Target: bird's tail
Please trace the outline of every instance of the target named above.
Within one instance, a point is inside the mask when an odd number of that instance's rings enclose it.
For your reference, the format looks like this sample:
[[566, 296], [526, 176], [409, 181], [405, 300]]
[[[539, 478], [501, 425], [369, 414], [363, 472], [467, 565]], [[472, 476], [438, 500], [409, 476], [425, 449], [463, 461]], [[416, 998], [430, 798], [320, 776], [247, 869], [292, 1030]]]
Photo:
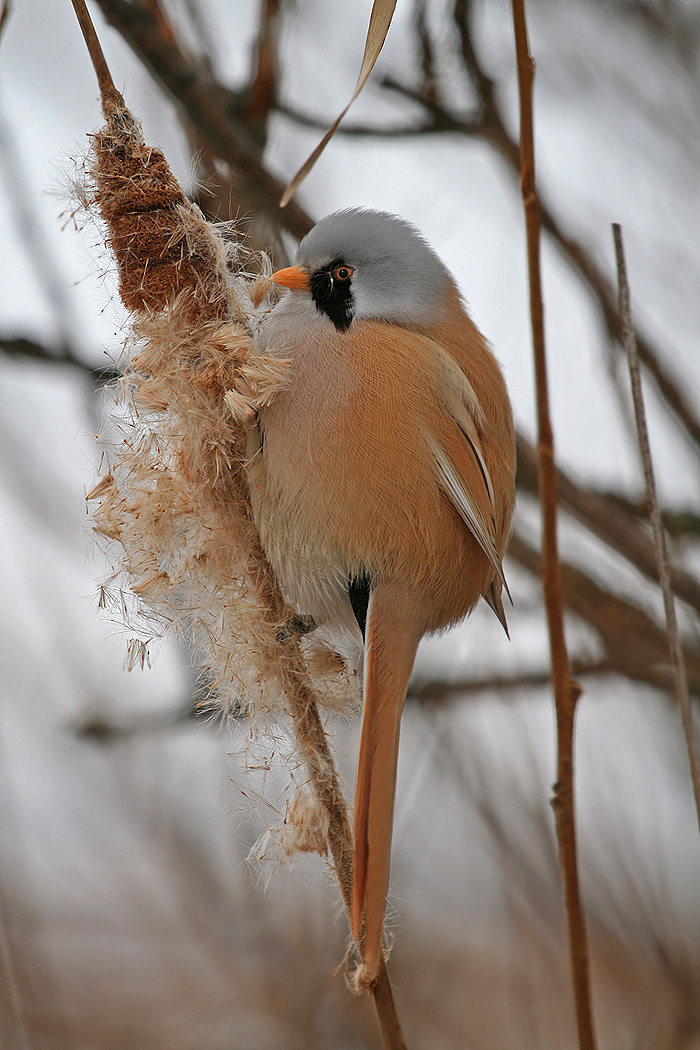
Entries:
[[365, 649], [364, 701], [356, 791], [354, 829], [355, 844], [352, 923], [354, 939], [360, 945], [364, 918], [363, 958], [369, 980], [375, 978], [381, 958], [383, 925], [388, 888], [400, 721], [416, 651], [422, 632], [416, 620], [417, 602], [398, 581], [377, 581], [372, 588], [368, 609]]

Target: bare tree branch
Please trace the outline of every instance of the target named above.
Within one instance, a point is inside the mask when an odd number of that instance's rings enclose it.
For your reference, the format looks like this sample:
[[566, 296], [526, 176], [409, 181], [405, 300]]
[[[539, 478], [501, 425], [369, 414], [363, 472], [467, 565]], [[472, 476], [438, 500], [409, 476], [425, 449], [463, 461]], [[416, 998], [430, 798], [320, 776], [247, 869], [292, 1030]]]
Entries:
[[421, 69], [422, 80], [421, 85], [421, 92], [425, 98], [434, 101], [438, 100], [438, 90], [434, 50], [427, 22], [426, 0], [414, 0], [414, 22], [420, 49]]
[[[557, 492], [560, 503], [605, 543], [624, 557], [651, 581], [658, 582], [653, 543], [648, 533], [617, 497], [599, 494], [592, 490], [576, 484], [560, 467], [557, 472]], [[518, 465], [517, 470], [517, 487], [534, 494], [538, 487], [535, 450], [527, 439], [518, 433], [517, 438]], [[674, 592], [700, 613], [700, 581], [683, 569], [671, 567], [671, 578]]]
[[111, 364], [98, 368], [94, 368], [76, 355], [74, 351], [66, 347], [61, 348], [58, 352], [54, 352], [45, 346], [32, 340], [20, 337], [14, 339], [0, 338], [0, 351], [11, 357], [40, 361], [48, 364], [69, 365], [85, 372], [98, 383], [111, 381], [121, 374], [115, 365]]
[[247, 91], [247, 104], [245, 112], [245, 119], [259, 145], [264, 145], [267, 134], [267, 122], [270, 111], [275, 107], [277, 96], [278, 57], [277, 49], [281, 0], [261, 0], [260, 30], [255, 43], [253, 65], [254, 75]]
[[72, 299], [68, 294], [62, 270], [51, 243], [48, 239], [35, 201], [30, 173], [24, 169], [23, 160], [9, 125], [0, 112], [0, 176], [12, 210], [21, 242], [41, 290], [51, 310], [62, 346], [66, 347], [77, 340], [79, 326], [74, 314]]
[[[502, 696], [509, 692], [518, 692], [530, 689], [539, 689], [551, 683], [551, 676], [548, 669], [529, 671], [510, 676], [502, 675], [485, 676], [478, 678], [463, 678], [451, 680], [417, 678], [409, 687], [407, 700], [437, 706], [451, 699], [459, 699], [469, 696], [486, 692], [495, 692]], [[614, 668], [609, 661], [571, 661], [572, 672], [578, 677], [600, 675], [614, 673]]]
[[[666, 691], [673, 691], [673, 680], [668, 653], [668, 642], [664, 631], [650, 614], [640, 607], [605, 589], [582, 570], [566, 562], [562, 562], [562, 583], [565, 606], [593, 627], [603, 640], [610, 669], [635, 681], [643, 682]], [[541, 567], [539, 554], [520, 533], [516, 531], [509, 548], [509, 556], [534, 575], [540, 575]], [[684, 655], [691, 691], [700, 697], [700, 650], [685, 645]]]
[[[441, 128], [432, 121], [414, 125], [403, 125], [390, 127], [348, 123], [342, 123], [335, 132], [339, 137], [378, 138], [384, 139], [441, 134], [447, 129]], [[327, 130], [329, 123], [328, 119], [304, 113], [283, 103], [279, 103], [274, 106], [275, 110], [300, 126], [319, 131]]]
[[[628, 561], [652, 582], [658, 582], [652, 541], [631, 510], [626, 508], [623, 498], [614, 493], [603, 494], [577, 484], [560, 467], [557, 471], [557, 488], [559, 503], [604, 542]], [[19, 338], [0, 338], [0, 350], [11, 357], [41, 361], [48, 364], [69, 365], [85, 371], [96, 383], [108, 383], [118, 377], [119, 371], [112, 362], [101, 367], [93, 367], [71, 350], [65, 349], [55, 352], [31, 339]], [[516, 436], [518, 460], [516, 484], [520, 490], [536, 495], [538, 486], [535, 451], [531, 443], [521, 433]], [[675, 594], [700, 613], [700, 581], [681, 568], [671, 567], [671, 580]], [[639, 680], [668, 687], [667, 677], [644, 671]], [[614, 630], [614, 616], [608, 625]], [[647, 667], [644, 661], [633, 666]], [[624, 666], [629, 669], [629, 661]]]
[[3, 0], [2, 4], [0, 7], [0, 38], [9, 19], [12, 9], [12, 0]]

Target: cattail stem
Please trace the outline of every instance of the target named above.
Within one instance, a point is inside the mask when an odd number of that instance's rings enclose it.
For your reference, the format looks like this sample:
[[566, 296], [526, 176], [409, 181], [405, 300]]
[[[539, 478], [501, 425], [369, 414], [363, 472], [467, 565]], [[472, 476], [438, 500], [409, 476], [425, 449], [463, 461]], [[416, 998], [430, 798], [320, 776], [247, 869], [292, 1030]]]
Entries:
[[[302, 674], [295, 669], [289, 669], [290, 687], [287, 692], [299, 752], [304, 758], [311, 774], [311, 781], [316, 798], [328, 816], [329, 824], [327, 839], [349, 922], [351, 921], [353, 862], [353, 843], [346, 802], [342, 794], [339, 779], [316, 703]], [[383, 1039], [384, 1050], [407, 1050], [393, 996], [386, 965], [382, 958], [377, 975], [369, 989], [374, 1005]]]
[[530, 302], [536, 386], [538, 429], [538, 468], [540, 503], [543, 523], [542, 550], [543, 587], [548, 625], [557, 722], [557, 776], [552, 803], [555, 815], [561, 867], [563, 873], [570, 956], [580, 1050], [595, 1050], [596, 1045], [592, 1017], [587, 940], [579, 883], [575, 826], [574, 786], [574, 725], [576, 704], [581, 692], [580, 686], [571, 680], [565, 637], [560, 563], [558, 558], [556, 472], [548, 390], [540, 264], [540, 224], [535, 172], [532, 93], [534, 62], [529, 49], [524, 0], [512, 0], [520, 102], [521, 187], [526, 223]]
[[113, 104], [122, 97], [115, 86], [93, 23], [86, 6], [85, 0], [72, 0], [73, 7], [83, 35], [98, 81], [105, 117], [107, 117], [107, 111], [105, 107], [107, 103]]

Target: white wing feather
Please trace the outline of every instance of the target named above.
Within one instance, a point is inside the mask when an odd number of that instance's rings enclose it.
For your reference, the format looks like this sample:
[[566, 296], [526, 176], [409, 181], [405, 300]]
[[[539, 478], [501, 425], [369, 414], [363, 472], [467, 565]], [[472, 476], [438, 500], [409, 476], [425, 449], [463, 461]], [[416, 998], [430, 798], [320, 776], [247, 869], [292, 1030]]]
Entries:
[[491, 513], [487, 518], [478, 503], [470, 494], [454, 465], [446, 453], [432, 437], [425, 436], [435, 461], [436, 473], [441, 485], [495, 570], [496, 578], [485, 598], [507, 630], [500, 594], [500, 586], [504, 587], [510, 599], [510, 593], [503, 572], [501, 560], [495, 541], [495, 516], [493, 487], [478, 437], [477, 426], [483, 423], [484, 413], [472, 385], [457, 363], [445, 349], [433, 340], [425, 340], [433, 352], [440, 390], [448, 410], [459, 427], [479, 467], [489, 499]]

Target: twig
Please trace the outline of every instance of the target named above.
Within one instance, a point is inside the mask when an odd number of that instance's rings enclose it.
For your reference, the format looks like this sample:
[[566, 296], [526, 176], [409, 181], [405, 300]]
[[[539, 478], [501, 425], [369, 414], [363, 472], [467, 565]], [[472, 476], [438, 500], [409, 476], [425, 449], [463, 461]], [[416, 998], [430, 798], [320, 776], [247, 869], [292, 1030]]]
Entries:
[[587, 939], [579, 888], [575, 828], [574, 787], [574, 723], [576, 704], [581, 691], [577, 683], [571, 681], [564, 629], [561, 575], [557, 547], [557, 518], [556, 475], [549, 405], [539, 253], [540, 237], [539, 209], [536, 189], [532, 97], [534, 62], [530, 53], [523, 0], [512, 0], [520, 102], [521, 186], [527, 233], [528, 263], [538, 422], [538, 460], [540, 483], [540, 500], [543, 524], [542, 550], [544, 595], [548, 624], [557, 720], [557, 781], [552, 802], [555, 814], [560, 857], [564, 883], [570, 955], [580, 1050], [595, 1050], [589, 980]]
[[[559, 467], [557, 471], [557, 491], [559, 503], [609, 546], [620, 554], [646, 577], [656, 583], [658, 578], [652, 540], [631, 511], [615, 495], [603, 494], [576, 484], [568, 474]], [[517, 434], [517, 484], [519, 489], [535, 494], [538, 489], [536, 450], [522, 434]], [[681, 598], [700, 613], [700, 580], [684, 570], [673, 566], [670, 571], [673, 590]]]
[[[433, 121], [428, 121], [418, 124], [393, 126], [389, 127], [380, 125], [375, 126], [353, 123], [341, 124], [334, 133], [340, 137], [375, 138], [387, 139], [441, 134], [446, 130], [438, 125]], [[273, 107], [276, 112], [280, 113], [300, 126], [316, 130], [324, 130], [329, 126], [328, 118], [317, 117], [291, 107], [283, 103], [276, 103]]]
[[287, 205], [310, 172], [334, 135], [337, 128], [364, 87], [381, 52], [388, 33], [396, 6], [397, 0], [373, 0], [365, 43], [364, 51], [357, 82], [352, 97], [330, 126], [322, 138], [295, 174], [285, 189], [280, 202], [282, 208]]
[[627, 353], [637, 429], [654, 540], [659, 579], [663, 594], [669, 650], [673, 668], [675, 691], [680, 708], [688, 755], [697, 815], [700, 825], [700, 759], [694, 733], [693, 720], [688, 691], [688, 685], [671, 586], [668, 550], [657, 497], [652, 458], [644, 404], [638, 354], [631, 322], [630, 297], [621, 226], [615, 222], [613, 229], [618, 274], [620, 315], [625, 349]]
[[[483, 70], [473, 45], [469, 24], [473, 6], [471, 0], [455, 0], [454, 16], [459, 35], [463, 60], [481, 99], [482, 115], [475, 132], [495, 147], [501, 154], [515, 173], [520, 171], [520, 159], [517, 145], [511, 137], [504, 122], [498, 103], [493, 82]], [[620, 326], [612, 284], [582, 245], [564, 231], [550, 210], [540, 205], [541, 226], [550, 233], [561, 251], [587, 284], [599, 302], [608, 330], [617, 341], [621, 338]], [[700, 420], [678, 381], [670, 374], [649, 342], [637, 332], [637, 341], [641, 360], [676, 419], [696, 447], [696, 451], [700, 451]]]
[[[648, 612], [620, 596], [604, 589], [589, 575], [579, 568], [562, 563], [564, 601], [567, 608], [587, 621], [602, 638], [606, 651], [606, 662], [601, 667], [585, 665], [572, 668], [575, 674], [601, 673], [605, 670], [665, 690], [672, 688], [671, 673], [667, 658], [667, 638]], [[640, 528], [632, 512], [620, 504], [620, 496], [599, 493], [578, 486], [560, 469], [557, 483], [560, 503], [564, 506], [605, 542], [625, 556], [629, 562], [650, 578], [654, 570], [653, 541]], [[110, 383], [122, 374], [114, 364], [94, 368], [70, 350], [58, 353], [30, 339], [0, 339], [0, 351], [12, 357], [80, 369], [97, 384]], [[456, 683], [430, 682], [424, 690], [420, 683], [410, 690], [409, 699], [425, 700], [427, 690], [439, 700], [446, 696], [489, 688], [507, 689], [511, 683], [499, 678], [492, 680], [466, 680]], [[521, 434], [518, 439], [518, 490], [537, 492], [537, 467], [535, 450]], [[675, 594], [700, 611], [700, 583], [688, 573], [672, 566], [671, 578]], [[535, 550], [516, 532], [509, 553], [527, 572], [540, 577], [540, 560]], [[685, 647], [684, 657], [691, 693], [700, 696], [700, 658], [696, 648]], [[520, 676], [512, 684], [527, 685], [527, 678]]]
[[277, 88], [278, 64], [277, 46], [279, 32], [280, 0], [262, 0], [261, 7], [259, 32], [254, 46], [253, 65], [255, 72], [247, 91], [248, 101], [246, 111], [246, 118], [258, 142], [263, 146], [266, 139], [268, 114], [275, 105], [278, 93]]
[[67, 291], [65, 277], [58, 263], [53, 246], [47, 238], [36, 206], [33, 182], [28, 171], [24, 169], [21, 153], [16, 144], [9, 124], [0, 112], [0, 180], [8, 198], [9, 204], [15, 216], [20, 237], [40, 287], [53, 313], [62, 352], [70, 345], [79, 342], [80, 324], [76, 318], [72, 301]]
[[121, 370], [112, 364], [101, 367], [93, 367], [82, 359], [71, 349], [64, 346], [60, 351], [54, 352], [47, 347], [32, 340], [21, 338], [10, 339], [0, 338], [0, 352], [4, 353], [10, 357], [40, 361], [48, 364], [67, 365], [77, 368], [86, 373], [97, 383], [110, 382], [122, 374]]
[[[645, 609], [605, 589], [580, 569], [561, 560], [562, 589], [565, 606], [588, 623], [602, 638], [610, 671], [666, 691], [673, 690], [672, 672], [668, 657], [668, 645], [665, 632]], [[541, 575], [541, 559], [536, 550], [516, 530], [509, 547], [509, 556], [534, 575]], [[692, 692], [700, 697], [700, 653], [697, 648], [685, 647], [685, 657]]]
[[205, 67], [210, 71], [217, 58], [217, 42], [209, 28], [201, 6], [198, 0], [184, 0], [184, 9], [187, 13], [190, 25], [197, 42], [199, 54]]
[[414, 0], [414, 10], [413, 15], [416, 32], [419, 42], [422, 82], [421, 87], [423, 95], [432, 101], [437, 101], [438, 93], [434, 50], [427, 22], [426, 0]]
[[12, 8], [12, 0], [3, 0], [0, 10], [0, 37], [9, 19]]
[[[410, 685], [407, 696], [407, 702], [417, 702], [426, 707], [437, 707], [451, 699], [459, 700], [471, 695], [486, 692], [498, 693], [501, 699], [509, 692], [519, 693], [525, 690], [540, 689], [551, 681], [550, 671], [544, 670], [523, 671], [515, 675], [498, 675], [450, 680], [433, 679], [417, 680]], [[615, 669], [608, 660], [601, 661], [579, 661], [572, 665], [578, 676], [612, 674]]]

